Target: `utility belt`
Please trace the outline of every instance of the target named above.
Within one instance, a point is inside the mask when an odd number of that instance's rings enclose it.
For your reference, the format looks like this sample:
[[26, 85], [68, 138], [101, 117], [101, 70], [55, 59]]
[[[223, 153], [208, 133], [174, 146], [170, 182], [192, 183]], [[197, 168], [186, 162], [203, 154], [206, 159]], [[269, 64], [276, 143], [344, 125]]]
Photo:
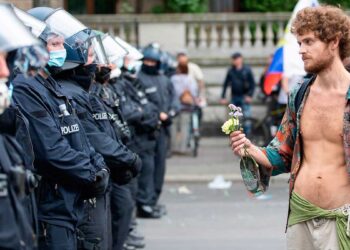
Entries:
[[19, 198], [22, 198], [29, 194], [29, 193], [34, 191], [34, 190], [38, 185], [40, 177], [36, 175], [29, 170], [24, 170], [22, 166], [16, 166], [11, 168], [9, 173], [7, 174], [0, 173], [0, 197], [4, 197], [8, 195], [8, 187], [9, 185], [13, 186], [15, 192]]

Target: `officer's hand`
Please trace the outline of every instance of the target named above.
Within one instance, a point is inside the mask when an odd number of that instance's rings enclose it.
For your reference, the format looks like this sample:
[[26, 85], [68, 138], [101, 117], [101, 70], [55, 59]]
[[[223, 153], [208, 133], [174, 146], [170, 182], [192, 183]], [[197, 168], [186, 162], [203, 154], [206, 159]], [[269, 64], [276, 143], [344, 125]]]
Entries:
[[133, 165], [132, 170], [133, 177], [136, 177], [140, 172], [142, 168], [142, 161], [140, 157], [136, 154], [135, 155], [135, 160]]
[[162, 122], [167, 120], [169, 118], [168, 114], [164, 113], [166, 112], [161, 112], [159, 116], [159, 117]]
[[230, 143], [232, 150], [235, 154], [239, 156], [245, 156], [243, 148], [245, 145], [248, 150], [252, 145], [252, 144], [249, 139], [246, 138], [245, 134], [244, 134], [240, 131], [235, 131], [230, 134]]
[[106, 191], [108, 187], [109, 179], [109, 171], [106, 169], [102, 169], [96, 173], [96, 180], [94, 184], [93, 185], [93, 193], [97, 194], [96, 195], [96, 196], [101, 195], [103, 195]]
[[118, 168], [112, 172], [112, 177], [111, 177], [113, 182], [119, 185], [124, 185], [130, 182], [133, 178], [133, 174], [131, 170], [127, 168]]

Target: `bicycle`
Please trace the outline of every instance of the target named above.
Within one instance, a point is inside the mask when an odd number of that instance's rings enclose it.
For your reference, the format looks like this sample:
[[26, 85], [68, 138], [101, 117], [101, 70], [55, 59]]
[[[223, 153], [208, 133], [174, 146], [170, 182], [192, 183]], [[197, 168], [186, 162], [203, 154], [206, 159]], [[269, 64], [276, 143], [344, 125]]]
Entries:
[[190, 150], [193, 157], [197, 157], [198, 156], [198, 152], [200, 136], [200, 131], [199, 127], [200, 123], [199, 118], [199, 107], [195, 106], [189, 106], [182, 110], [183, 113], [190, 113], [190, 119], [189, 119], [187, 131], [188, 131], [186, 141], [186, 147]]

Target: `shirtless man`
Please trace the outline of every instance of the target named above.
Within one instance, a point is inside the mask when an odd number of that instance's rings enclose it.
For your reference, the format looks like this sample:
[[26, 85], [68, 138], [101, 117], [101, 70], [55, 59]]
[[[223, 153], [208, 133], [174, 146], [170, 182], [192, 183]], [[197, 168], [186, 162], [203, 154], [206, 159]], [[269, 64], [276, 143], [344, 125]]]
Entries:
[[342, 60], [350, 55], [350, 20], [343, 11], [338, 8], [327, 6], [305, 8], [299, 12], [292, 26], [292, 32], [297, 38], [300, 48], [300, 53], [304, 62], [305, 71], [314, 75], [300, 105], [299, 111], [295, 110], [295, 99], [298, 88], [291, 92], [287, 109], [276, 137], [266, 148], [259, 148], [251, 143], [244, 134], [238, 131], [231, 134], [231, 146], [233, 151], [240, 156], [244, 155], [243, 146], [247, 147], [249, 152], [261, 166], [271, 170], [272, 175], [290, 172], [290, 211], [288, 219], [287, 240], [288, 249], [350, 249], [350, 225], [348, 220], [350, 209], [350, 93], [350, 75], [343, 66]]

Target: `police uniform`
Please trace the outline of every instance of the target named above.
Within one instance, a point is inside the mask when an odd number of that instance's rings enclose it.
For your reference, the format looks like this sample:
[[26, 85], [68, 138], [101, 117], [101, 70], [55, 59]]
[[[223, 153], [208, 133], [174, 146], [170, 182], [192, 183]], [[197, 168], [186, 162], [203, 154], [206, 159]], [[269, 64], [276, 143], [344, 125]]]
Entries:
[[76, 249], [76, 226], [78, 221], [83, 215], [83, 204], [82, 196], [88, 197], [95, 187], [96, 173], [105, 167], [105, 163], [101, 155], [97, 154], [91, 146], [81, 125], [75, 113], [74, 103], [69, 98], [62, 94], [61, 86], [50, 76], [46, 79], [39, 75], [32, 77], [25, 77], [19, 74], [13, 81], [14, 89], [13, 98], [29, 122], [29, 132], [31, 136], [35, 155], [34, 165], [42, 178], [39, 185], [38, 194], [39, 244], [39, 249]]
[[167, 77], [160, 73], [156, 74], [149, 74], [141, 70], [138, 75], [138, 78], [145, 90], [146, 95], [149, 101], [156, 105], [159, 111], [159, 113], [163, 112], [169, 115], [168, 120], [162, 122], [156, 142], [155, 154], [154, 159], [155, 166], [154, 171], [154, 183], [155, 193], [152, 199], [151, 205], [156, 205], [160, 196], [164, 182], [166, 163], [166, 158], [169, 139], [170, 133], [171, 117], [174, 115], [177, 108], [176, 104], [174, 91], [173, 86], [170, 81]]
[[[108, 233], [108, 224], [110, 221], [108, 208], [110, 204], [110, 194], [113, 197], [115, 183], [123, 184], [129, 181], [138, 172], [138, 156], [125, 147], [118, 138], [109, 120], [109, 115], [100, 99], [87, 92], [90, 86], [81, 81], [89, 81], [88, 76], [84, 80], [84, 76], [76, 74], [75, 70], [65, 74], [69, 77], [68, 78], [59, 80], [62, 86], [64, 93], [72, 97], [75, 101], [77, 105], [77, 112], [80, 119], [90, 141], [95, 150], [103, 156], [112, 173], [112, 189], [108, 193], [101, 197], [96, 197], [95, 202], [87, 201], [85, 209], [85, 217], [80, 223], [79, 228], [83, 236], [82, 245], [82, 249], [107, 249], [109, 244]], [[90, 242], [92, 248], [87, 247], [86, 242]], [[120, 202], [125, 203], [125, 199]], [[114, 200], [112, 197], [112, 206]], [[113, 236], [113, 241], [116, 239]], [[126, 212], [129, 213], [128, 209]]]
[[24, 207], [21, 201], [25, 196], [25, 173], [24, 162], [22, 156], [24, 153], [14, 137], [7, 135], [0, 135], [0, 218], [2, 226], [0, 229], [0, 249], [32, 249], [36, 246], [35, 235]]
[[4, 113], [0, 115], [0, 133], [8, 137], [13, 138], [13, 143], [22, 145], [15, 147], [14, 153], [18, 151], [16, 158], [22, 162], [17, 165], [23, 165], [23, 170], [18, 173], [22, 178], [24, 182], [21, 184], [22, 194], [20, 198], [24, 210], [26, 214], [26, 219], [31, 226], [35, 237], [38, 233], [38, 224], [36, 200], [34, 190], [37, 187], [39, 176], [34, 175], [35, 170], [33, 166], [34, 158], [34, 154], [29, 132], [29, 125], [28, 121], [13, 103], [9, 108], [6, 109]]
[[[131, 221], [134, 204], [134, 201], [130, 187], [130, 183], [126, 185], [119, 185], [116, 183], [112, 183], [111, 200], [112, 229], [113, 247], [114, 250], [121, 250], [128, 235]], [[96, 82], [91, 89], [92, 96], [96, 97], [103, 101], [106, 112], [107, 111], [109, 119], [115, 134], [119, 139], [128, 144], [131, 134], [128, 126], [122, 115], [121, 111], [119, 108], [119, 101], [111, 90], [107, 87]], [[141, 160], [139, 163], [141, 168]]]

